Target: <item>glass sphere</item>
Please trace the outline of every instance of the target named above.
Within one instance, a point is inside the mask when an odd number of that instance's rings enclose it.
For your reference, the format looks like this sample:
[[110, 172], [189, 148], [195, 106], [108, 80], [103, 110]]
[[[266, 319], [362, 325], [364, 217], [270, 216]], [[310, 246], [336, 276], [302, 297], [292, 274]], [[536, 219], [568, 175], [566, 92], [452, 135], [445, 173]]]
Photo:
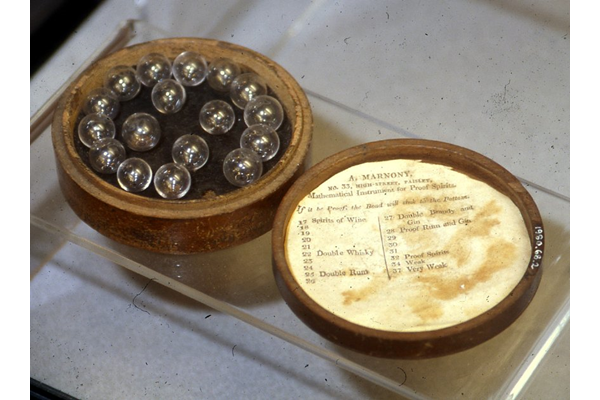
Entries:
[[242, 110], [248, 102], [257, 96], [267, 94], [267, 85], [265, 79], [254, 73], [244, 73], [239, 75], [232, 81], [230, 89], [230, 96], [233, 103]]
[[244, 110], [244, 120], [247, 126], [251, 126], [257, 124], [261, 124], [266, 125], [276, 130], [281, 126], [284, 116], [283, 108], [278, 100], [271, 96], [265, 95], [260, 95], [249, 101]]
[[123, 124], [121, 134], [124, 141], [128, 148], [135, 151], [148, 151], [155, 147], [158, 143], [161, 137], [161, 129], [159, 124], [155, 117], [147, 113], [140, 112], [130, 115]]
[[162, 80], [170, 78], [172, 70], [171, 61], [165, 56], [158, 53], [151, 53], [142, 57], [139, 61], [136, 67], [136, 76], [139, 82], [146, 86], [151, 87]]
[[252, 150], [260, 157], [263, 162], [270, 160], [276, 155], [280, 147], [280, 140], [276, 131], [268, 126], [257, 124], [259, 125], [253, 125], [247, 128], [242, 134], [240, 140], [240, 147]]
[[241, 69], [237, 63], [230, 59], [224, 58], [219, 58], [210, 63], [207, 76], [207, 81], [210, 87], [220, 92], [227, 92], [230, 90], [230, 86], [233, 80], [241, 73]]
[[114, 122], [107, 116], [103, 114], [87, 114], [80, 122], [78, 126], [78, 137], [85, 146], [89, 148], [97, 141], [104, 138], [115, 138], [116, 130]]
[[106, 75], [104, 81], [104, 86], [113, 92], [120, 102], [130, 100], [137, 96], [141, 89], [141, 85], [136, 76], [136, 72], [132, 67], [122, 65], [116, 66], [110, 69]]
[[256, 181], [262, 175], [263, 167], [260, 157], [252, 150], [244, 148], [239, 148], [230, 152], [225, 158], [223, 164], [223, 171], [224, 175], [229, 182], [235, 186], [242, 187], [250, 184]]
[[174, 162], [185, 167], [190, 171], [193, 172], [203, 167], [209, 159], [209, 147], [204, 139], [197, 135], [186, 134], [182, 136], [175, 141], [172, 150], [172, 157]]
[[154, 185], [160, 196], [166, 199], [177, 199], [181, 198], [187, 194], [191, 186], [191, 176], [189, 171], [184, 167], [175, 163], [169, 163], [160, 167], [156, 172], [154, 178]]
[[186, 99], [186, 92], [184, 87], [178, 82], [172, 79], [166, 79], [157, 83], [152, 90], [151, 97], [153, 104], [158, 111], [165, 114], [170, 114], [178, 112], [184, 106]]
[[104, 174], [112, 174], [116, 173], [119, 166], [126, 158], [126, 152], [125, 148], [118, 140], [111, 138], [105, 138], [95, 142], [90, 149], [89, 154], [89, 161], [92, 167], [96, 172]]
[[184, 86], [196, 86], [201, 84], [205, 80], [208, 70], [207, 62], [203, 56], [195, 52], [190, 51], [186, 51], [177, 56], [173, 63], [172, 70], [174, 78]]
[[120, 164], [117, 170], [117, 180], [121, 188], [126, 191], [133, 193], [137, 193], [146, 190], [152, 181], [152, 170], [149, 164], [143, 159], [134, 157], [125, 160]]
[[103, 114], [112, 119], [114, 119], [118, 114], [120, 109], [120, 105], [119, 101], [112, 91], [103, 87], [94, 89], [87, 95], [83, 105], [83, 112], [86, 114], [98, 113]]
[[199, 119], [201, 127], [210, 134], [215, 135], [223, 134], [229, 131], [233, 126], [235, 122], [235, 113], [232, 106], [227, 102], [220, 100], [213, 100], [206, 103], [200, 110]]

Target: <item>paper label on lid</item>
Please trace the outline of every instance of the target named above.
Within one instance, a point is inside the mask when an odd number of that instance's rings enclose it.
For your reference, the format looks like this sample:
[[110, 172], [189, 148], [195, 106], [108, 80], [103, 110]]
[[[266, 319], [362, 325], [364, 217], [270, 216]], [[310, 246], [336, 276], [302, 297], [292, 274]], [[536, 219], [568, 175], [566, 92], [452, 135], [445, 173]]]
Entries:
[[390, 160], [356, 165], [333, 176], [300, 201], [290, 220], [286, 237], [286, 257], [292, 273], [305, 292], [322, 307], [340, 317], [356, 324], [375, 329], [399, 332], [413, 332], [435, 330], [465, 322], [491, 309], [507, 296], [524, 276], [531, 254], [531, 245], [526, 227], [519, 210], [509, 198], [488, 185], [445, 166], [413, 160]]

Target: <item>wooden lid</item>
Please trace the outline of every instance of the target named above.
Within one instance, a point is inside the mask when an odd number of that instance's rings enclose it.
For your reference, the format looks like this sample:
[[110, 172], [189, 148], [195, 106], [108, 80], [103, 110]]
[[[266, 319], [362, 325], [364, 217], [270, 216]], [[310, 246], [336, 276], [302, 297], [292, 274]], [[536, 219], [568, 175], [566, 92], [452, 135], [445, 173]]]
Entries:
[[508, 327], [525, 309], [534, 295], [541, 279], [541, 261], [544, 245], [542, 220], [534, 201], [515, 177], [490, 159], [464, 148], [435, 141], [403, 139], [369, 143], [349, 149], [326, 159], [309, 170], [291, 187], [278, 209], [273, 228], [273, 266], [277, 284], [287, 304], [308, 326], [329, 340], [345, 347], [374, 356], [401, 358], [428, 358], [457, 352], [482, 343]]
[[[157, 252], [180, 254], [212, 251], [240, 244], [268, 232], [271, 228], [276, 208], [289, 186], [304, 170], [312, 135], [312, 113], [306, 96], [296, 81], [280, 66], [266, 57], [249, 49], [221, 41], [193, 38], [173, 38], [153, 41], [132, 46], [114, 53], [91, 65], [66, 91], [60, 100], [52, 125], [52, 135], [61, 189], [71, 207], [82, 220], [101, 233], [121, 243]], [[204, 56], [208, 62], [222, 57], [232, 59], [241, 66], [243, 72], [255, 72], [265, 80], [271, 94], [280, 101], [284, 109], [288, 135], [284, 149], [259, 181], [241, 189], [218, 191], [209, 196], [185, 197], [180, 200], [166, 200], [159, 197], [134, 194], [123, 191], [114, 182], [99, 176], [91, 170], [77, 145], [75, 137], [84, 99], [91, 90], [102, 86], [105, 74], [111, 68], [118, 65], [135, 66], [141, 57], [150, 53], [162, 53], [172, 60], [183, 51], [194, 51]], [[202, 104], [194, 104], [197, 109], [192, 117], [189, 129], [182, 129], [181, 134], [199, 131], [198, 114]], [[135, 100], [121, 103], [123, 107], [131, 107]], [[173, 121], [180, 117], [176, 113]]]

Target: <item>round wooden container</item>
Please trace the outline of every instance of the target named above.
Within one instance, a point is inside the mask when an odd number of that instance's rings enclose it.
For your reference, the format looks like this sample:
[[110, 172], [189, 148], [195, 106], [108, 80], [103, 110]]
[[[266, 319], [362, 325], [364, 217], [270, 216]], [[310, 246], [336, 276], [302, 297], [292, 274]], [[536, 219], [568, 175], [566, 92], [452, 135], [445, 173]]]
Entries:
[[[255, 51], [225, 42], [195, 38], [174, 38], [153, 41], [129, 47], [116, 52], [91, 65], [66, 91], [59, 102], [52, 125], [52, 136], [61, 190], [75, 213], [86, 223], [104, 235], [124, 244], [161, 253], [183, 254], [213, 251], [240, 244], [270, 231], [276, 209], [282, 197], [294, 180], [304, 171], [312, 134], [312, 114], [306, 95], [292, 76], [276, 63]], [[81, 111], [84, 100], [91, 90], [103, 86], [104, 75], [112, 67], [119, 65], [135, 66], [141, 57], [150, 53], [162, 53], [172, 60], [183, 51], [194, 51], [203, 55], [208, 63], [220, 57], [233, 59], [241, 66], [243, 72], [254, 72], [264, 78], [271, 94], [279, 100], [284, 108], [287, 136], [285, 147], [266, 173], [255, 183], [243, 188], [227, 190], [193, 198], [185, 197], [180, 200], [166, 200], [156, 196], [147, 196], [129, 193], [92, 171], [76, 142], [77, 125], [82, 116]], [[198, 114], [202, 104], [188, 104], [196, 109], [188, 126], [180, 127], [181, 134], [199, 132]], [[125, 107], [130, 107], [129, 112], [135, 112], [133, 100], [121, 103], [121, 115]], [[182, 123], [186, 119], [175, 116], [170, 121]], [[200, 87], [207, 86], [205, 81]], [[239, 119], [240, 110], [236, 110]], [[120, 128], [117, 124], [117, 135]]]
[[[544, 244], [542, 220], [533, 199], [515, 177], [493, 161], [473, 151], [445, 143], [424, 140], [402, 139], [368, 143], [341, 152], [317, 164], [296, 181], [281, 202], [274, 222], [272, 239], [274, 275], [281, 294], [294, 313], [313, 330], [336, 344], [373, 356], [414, 359], [434, 357], [462, 351], [488, 340], [509, 326], [525, 309], [533, 297], [541, 279], [541, 261]], [[494, 206], [472, 207], [469, 202], [480, 204], [476, 191], [467, 190], [460, 196], [441, 195], [453, 185], [417, 174], [423, 163], [465, 176], [468, 184], [499, 192], [519, 220], [523, 252], [513, 274], [514, 286], [495, 291], [494, 285], [504, 285], [495, 273], [505, 267], [503, 263], [510, 255], [512, 232], [501, 232], [510, 226], [507, 222], [485, 214], [492, 213]], [[467, 263], [471, 244], [497, 234], [508, 236], [505, 246], [482, 257], [482, 262], [459, 279]], [[468, 232], [470, 236], [455, 247], [451, 238], [446, 244], [444, 236], [417, 236], [445, 230], [449, 232]], [[484, 303], [495, 295], [497, 304], [474, 315], [469, 315], [471, 302]], [[396, 160], [419, 164], [412, 169], [376, 169]], [[441, 315], [468, 315], [457, 323], [440, 323]], [[436, 214], [446, 223], [437, 225], [428, 224], [428, 216]], [[378, 209], [382, 211], [357, 217], [353, 210]], [[414, 211], [411, 207], [419, 202], [426, 203], [428, 212]], [[402, 324], [416, 315], [419, 327]], [[397, 251], [407, 243], [419, 252]], [[429, 326], [424, 322], [427, 316], [438, 322]], [[361, 172], [353, 172], [358, 165]]]

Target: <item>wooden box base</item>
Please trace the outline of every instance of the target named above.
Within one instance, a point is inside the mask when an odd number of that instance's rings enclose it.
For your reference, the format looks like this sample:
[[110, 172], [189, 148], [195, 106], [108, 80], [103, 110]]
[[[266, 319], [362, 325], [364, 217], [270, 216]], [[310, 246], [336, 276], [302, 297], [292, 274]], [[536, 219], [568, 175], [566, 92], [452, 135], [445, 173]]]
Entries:
[[[279, 202], [292, 183], [304, 170], [312, 134], [312, 113], [306, 96], [298, 84], [283, 68], [264, 56], [249, 49], [225, 42], [195, 38], [173, 38], [154, 41], [132, 46], [113, 53], [92, 65], [68, 88], [60, 100], [52, 125], [52, 135], [61, 190], [75, 213], [86, 223], [104, 235], [124, 244], [160, 253], [183, 254], [213, 251], [244, 243], [269, 231]], [[208, 191], [213, 195], [184, 197], [180, 200], [164, 200], [157, 196], [132, 194], [124, 191], [108, 179], [99, 176], [91, 170], [75, 137], [84, 99], [91, 90], [103, 85], [104, 74], [112, 67], [118, 65], [135, 66], [142, 56], [155, 52], [164, 54], [172, 60], [183, 51], [195, 51], [203, 55], [208, 62], [221, 57], [229, 58], [237, 62], [244, 72], [255, 72], [266, 80], [270, 93], [281, 101], [286, 116], [287, 132], [285, 149], [260, 180], [244, 188]], [[181, 134], [200, 131], [197, 117], [201, 104], [190, 105], [197, 109], [189, 126], [183, 127]]]

